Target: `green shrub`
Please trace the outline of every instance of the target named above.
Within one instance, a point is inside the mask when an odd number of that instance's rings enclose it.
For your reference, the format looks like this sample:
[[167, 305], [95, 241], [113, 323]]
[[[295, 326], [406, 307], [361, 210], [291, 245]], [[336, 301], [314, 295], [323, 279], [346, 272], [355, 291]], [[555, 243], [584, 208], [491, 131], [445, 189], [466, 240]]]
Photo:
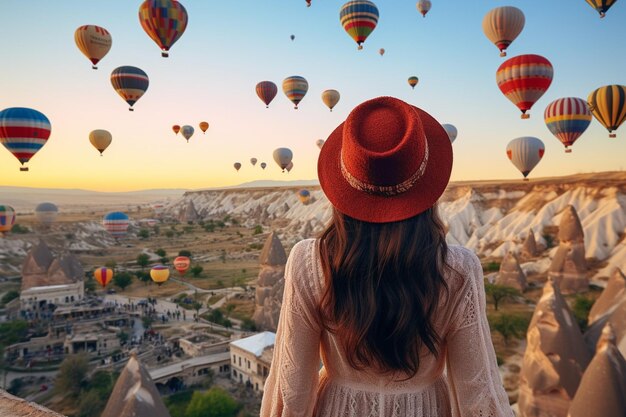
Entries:
[[502, 335], [506, 346], [508, 344], [511, 338], [524, 338], [530, 322], [530, 318], [528, 315], [503, 313], [496, 316], [490, 317], [490, 325], [493, 330], [496, 331]]
[[583, 332], [587, 329], [588, 325], [588, 319], [589, 313], [595, 301], [583, 295], [580, 294], [575, 297], [572, 310], [575, 317], [580, 327]]

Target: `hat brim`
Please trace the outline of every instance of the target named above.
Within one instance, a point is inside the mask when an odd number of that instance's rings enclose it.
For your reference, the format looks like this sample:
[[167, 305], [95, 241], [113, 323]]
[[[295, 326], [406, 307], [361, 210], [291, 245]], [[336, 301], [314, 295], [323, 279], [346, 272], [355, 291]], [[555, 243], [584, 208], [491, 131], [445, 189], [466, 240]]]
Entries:
[[342, 175], [340, 158], [341, 152], [344, 122], [338, 126], [330, 135], [321, 149], [318, 161], [318, 175], [321, 187], [328, 199], [338, 211], [358, 220], [374, 223], [386, 223], [404, 220], [415, 216], [433, 206], [445, 190], [450, 178], [453, 159], [452, 145], [446, 132], [439, 122], [423, 110], [413, 106], [422, 123], [429, 148], [429, 159], [423, 175], [408, 191], [392, 196], [377, 195], [364, 192], [353, 188]]

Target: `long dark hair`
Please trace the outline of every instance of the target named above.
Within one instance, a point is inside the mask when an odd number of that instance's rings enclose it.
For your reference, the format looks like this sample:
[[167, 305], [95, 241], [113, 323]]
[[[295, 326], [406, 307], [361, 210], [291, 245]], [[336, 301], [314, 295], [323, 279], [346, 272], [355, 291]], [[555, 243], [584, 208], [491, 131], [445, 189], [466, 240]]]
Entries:
[[331, 222], [321, 236], [320, 253], [326, 284], [319, 310], [323, 327], [337, 336], [343, 347], [350, 365], [358, 371], [370, 367], [383, 372], [403, 371], [412, 377], [417, 373], [420, 362], [420, 354], [424, 346], [436, 357], [440, 352], [441, 337], [436, 331], [433, 322], [442, 291], [449, 292], [443, 276], [447, 251], [444, 226], [434, 207], [414, 217], [393, 223], [369, 223], [354, 219], [335, 210]]

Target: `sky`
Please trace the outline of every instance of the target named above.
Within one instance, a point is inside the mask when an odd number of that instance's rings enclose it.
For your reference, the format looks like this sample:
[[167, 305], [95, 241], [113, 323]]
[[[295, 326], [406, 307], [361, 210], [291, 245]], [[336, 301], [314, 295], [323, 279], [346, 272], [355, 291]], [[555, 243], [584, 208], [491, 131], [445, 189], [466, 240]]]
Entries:
[[[603, 20], [584, 0], [432, 1], [432, 10], [422, 19], [413, 0], [377, 0], [381, 19], [360, 52], [339, 23], [339, 10], [345, 1], [315, 0], [309, 9], [304, 0], [183, 0], [190, 23], [165, 60], [138, 21], [139, 0], [1, 0], [0, 5], [0, 34], [5, 41], [0, 51], [0, 107], [31, 107], [45, 114], [52, 123], [52, 134], [46, 145], [29, 161], [30, 172], [19, 172], [19, 163], [7, 150], [0, 148], [0, 185], [55, 188], [81, 188], [102, 191], [124, 191], [155, 188], [193, 189], [232, 185], [257, 180], [295, 180], [316, 178], [318, 150], [314, 141], [327, 138], [357, 104], [383, 94], [400, 98], [427, 111], [440, 122], [457, 126], [452, 180], [515, 179], [522, 176], [505, 156], [506, 143], [519, 136], [536, 136], [544, 142], [547, 153], [529, 177], [541, 177], [625, 169], [626, 133], [623, 126], [614, 140], [595, 119], [569, 155], [544, 125], [543, 110], [554, 99], [573, 95], [585, 99], [592, 90], [607, 84], [626, 84], [626, 4], [618, 1]], [[530, 119], [521, 121], [519, 110], [498, 90], [494, 72], [505, 59], [482, 32], [482, 18], [491, 8], [505, 5], [520, 7], [526, 16], [525, 28], [508, 50], [508, 57], [530, 53], [546, 56], [554, 67], [554, 82], [533, 108]], [[110, 71], [121, 65], [138, 66], [148, 74], [151, 84], [132, 112], [110, 85]], [[85, 23], [102, 26], [111, 32], [114, 45], [95, 70], [74, 44], [74, 30]], [[283, 78], [297, 74], [309, 80], [309, 91], [296, 111], [280, 89]], [[279, 92], [268, 110], [255, 94], [255, 83], [268, 79], [278, 84]], [[88, 141], [90, 130], [109, 129], [114, 139], [102, 158]], [[294, 167], [290, 174], [282, 173], [271, 157], [276, 147], [292, 148]], [[340, 90], [341, 100], [331, 113], [319, 97], [324, 89]], [[170, 129], [174, 124], [195, 126], [196, 132], [188, 143]], [[253, 156], [269, 165], [265, 171], [248, 163]], [[420, 77], [419, 85], [412, 91], [406, 79], [413, 75]], [[210, 129], [203, 135], [197, 126], [201, 120], [209, 121]], [[238, 173], [233, 167], [234, 161], [244, 164]], [[387, 50], [383, 57], [378, 54], [379, 47]]]

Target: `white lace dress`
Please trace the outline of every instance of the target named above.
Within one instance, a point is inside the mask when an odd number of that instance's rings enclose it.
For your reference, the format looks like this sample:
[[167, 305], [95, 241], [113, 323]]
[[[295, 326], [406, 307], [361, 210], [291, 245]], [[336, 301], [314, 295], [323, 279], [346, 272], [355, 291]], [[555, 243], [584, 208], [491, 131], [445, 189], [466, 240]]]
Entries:
[[[385, 376], [372, 372], [358, 371], [350, 367], [335, 336], [320, 328], [317, 307], [323, 291], [324, 279], [318, 252], [318, 240], [308, 239], [294, 246], [286, 266], [284, 296], [271, 369], [265, 385], [260, 417], [446, 417], [450, 416], [475, 417], [514, 417], [499, 375], [485, 312], [486, 308], [482, 269], [478, 259], [470, 250], [450, 245], [447, 263], [450, 267], [445, 277], [450, 289], [450, 297], [440, 305], [440, 311], [436, 314], [435, 325], [445, 341], [439, 360], [430, 354], [425, 354], [420, 363], [419, 371], [413, 378], [400, 382], [407, 377], [400, 374]], [[320, 370], [320, 359], [324, 365]]]

